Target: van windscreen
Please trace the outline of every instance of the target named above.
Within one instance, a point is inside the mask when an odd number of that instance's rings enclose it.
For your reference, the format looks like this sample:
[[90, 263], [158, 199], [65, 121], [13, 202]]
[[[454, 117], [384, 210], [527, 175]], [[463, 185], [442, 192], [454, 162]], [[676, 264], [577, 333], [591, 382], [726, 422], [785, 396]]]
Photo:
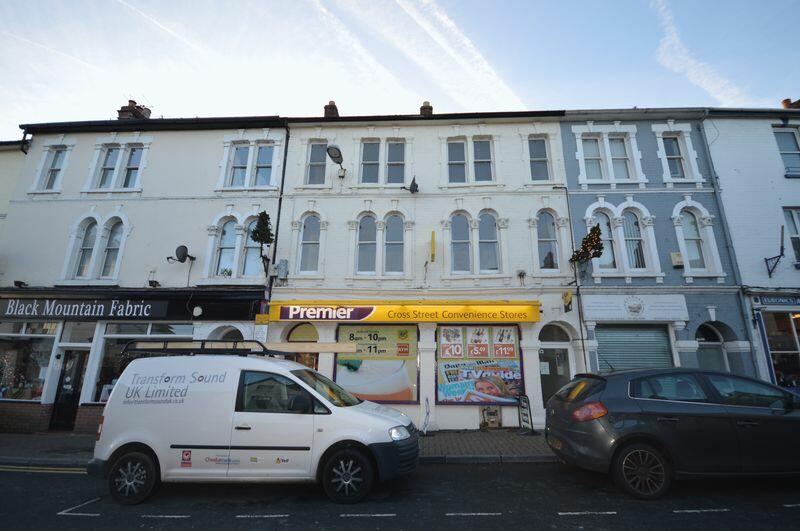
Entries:
[[354, 396], [337, 384], [328, 378], [312, 370], [305, 369], [303, 370], [293, 370], [291, 373], [324, 397], [334, 405], [340, 407], [344, 407], [356, 405], [363, 401]]

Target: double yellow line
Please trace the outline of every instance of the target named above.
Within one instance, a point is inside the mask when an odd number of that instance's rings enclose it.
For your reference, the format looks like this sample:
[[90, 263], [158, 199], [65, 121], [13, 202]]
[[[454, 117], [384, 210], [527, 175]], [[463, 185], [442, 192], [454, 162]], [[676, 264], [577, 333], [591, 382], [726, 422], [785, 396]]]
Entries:
[[33, 466], [24, 466], [0, 465], [0, 472], [16, 472], [39, 473], [66, 474], [86, 474], [85, 468], [75, 467], [55, 467]]

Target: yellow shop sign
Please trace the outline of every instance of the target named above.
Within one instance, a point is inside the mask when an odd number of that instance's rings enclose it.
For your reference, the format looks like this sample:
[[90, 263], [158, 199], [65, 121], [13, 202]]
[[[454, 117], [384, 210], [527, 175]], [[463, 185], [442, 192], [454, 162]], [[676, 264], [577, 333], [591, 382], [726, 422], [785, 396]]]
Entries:
[[350, 301], [293, 301], [270, 304], [269, 321], [326, 321], [349, 322], [415, 323], [423, 322], [440, 323], [530, 323], [540, 321], [540, 304], [536, 301]]

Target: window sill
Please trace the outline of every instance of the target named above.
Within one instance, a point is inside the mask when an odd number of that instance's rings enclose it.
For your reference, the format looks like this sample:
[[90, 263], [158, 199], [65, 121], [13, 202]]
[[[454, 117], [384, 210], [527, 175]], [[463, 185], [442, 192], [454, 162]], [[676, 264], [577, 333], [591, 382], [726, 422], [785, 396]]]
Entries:
[[103, 286], [118, 287], [119, 283], [117, 279], [63, 279], [65, 280], [60, 280], [54, 283], [54, 286], [58, 287], [63, 286], [65, 287], [70, 286]]
[[611, 272], [593, 272], [592, 275], [595, 283], [600, 283], [603, 278], [620, 279], [624, 279], [626, 283], [631, 283], [633, 278], [650, 278], [655, 279], [657, 283], [662, 283], [665, 277], [665, 273], [661, 272], [660, 273], [649, 271], [615, 271]]
[[404, 183], [359, 183], [348, 186], [353, 189], [399, 189], [407, 184]]
[[136, 194], [142, 192], [142, 188], [121, 188], [117, 189], [87, 189], [81, 190], [81, 194], [90, 194], [94, 195], [101, 194]]
[[683, 184], [694, 185], [698, 188], [702, 188], [705, 183], [705, 179], [689, 179], [691, 178], [681, 179], [663, 178], [662, 180], [667, 188], [673, 188], [675, 184]]
[[243, 192], [278, 192], [278, 187], [274, 185], [270, 185], [268, 186], [262, 186], [240, 187], [227, 187], [215, 189], [214, 191], [220, 193]]
[[195, 285], [200, 286], [240, 286], [244, 285], [249, 286], [265, 286], [265, 280], [263, 276], [262, 277], [218, 278], [214, 277], [201, 279], [196, 282]]
[[505, 187], [505, 184], [499, 182], [493, 181], [491, 182], [478, 182], [456, 183], [450, 183], [444, 184], [439, 186], [440, 189], [447, 189], [454, 188], [452, 189], [469, 188], [481, 188], [490, 187], [501, 188]]
[[373, 281], [377, 280], [386, 281], [390, 281], [394, 280], [401, 281], [410, 280], [413, 278], [408, 276], [400, 274], [396, 275], [389, 275], [385, 274], [381, 275], [371, 274], [358, 274], [358, 275], [346, 277], [346, 280], [358, 282], [359, 281]]
[[442, 275], [441, 278], [443, 280], [447, 280], [451, 281], [458, 280], [481, 280], [494, 279], [509, 280], [513, 276], [500, 273], [488, 273], [474, 274], [470, 273], [468, 274], [460, 274]]
[[579, 179], [579, 184], [582, 189], [587, 189], [589, 185], [608, 185], [611, 189], [615, 189], [617, 185], [637, 185], [638, 187], [643, 189], [650, 181], [643, 176], [638, 179], [632, 179], [622, 180], [618, 179], [602, 180], [597, 180]]
[[724, 283], [727, 275], [723, 272], [695, 271], [684, 271], [682, 275], [684, 279], [687, 284], [693, 283], [694, 278], [716, 278], [718, 283]]
[[50, 190], [30, 190], [26, 193], [29, 195], [45, 195], [43, 196], [52, 195], [57, 195], [61, 193], [61, 189], [54, 189]]
[[308, 190], [312, 191], [317, 190], [328, 190], [332, 189], [332, 184], [324, 184], [316, 185], [308, 184], [305, 184], [294, 187], [296, 191], [301, 191]]

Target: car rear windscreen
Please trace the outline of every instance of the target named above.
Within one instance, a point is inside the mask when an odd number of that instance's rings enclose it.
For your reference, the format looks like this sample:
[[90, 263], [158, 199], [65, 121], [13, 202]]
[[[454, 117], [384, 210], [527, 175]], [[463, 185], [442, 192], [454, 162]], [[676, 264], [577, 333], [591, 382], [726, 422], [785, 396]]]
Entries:
[[554, 396], [563, 401], [568, 402], [579, 402], [587, 397], [604, 389], [606, 383], [604, 379], [598, 378], [580, 377], [574, 379], [559, 390]]

